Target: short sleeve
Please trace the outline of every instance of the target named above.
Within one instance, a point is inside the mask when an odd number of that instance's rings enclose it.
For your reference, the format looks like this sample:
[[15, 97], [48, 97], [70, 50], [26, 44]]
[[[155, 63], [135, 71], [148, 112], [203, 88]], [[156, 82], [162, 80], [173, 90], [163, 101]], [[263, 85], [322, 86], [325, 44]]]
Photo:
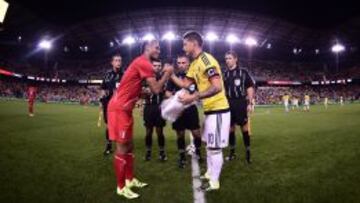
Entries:
[[255, 82], [248, 72], [249, 71], [245, 71], [245, 87], [246, 89], [250, 87], [254, 87], [255, 86]]
[[195, 80], [195, 74], [191, 65], [190, 67], [186, 74], [186, 78], [188, 78], [192, 80]]
[[155, 73], [153, 69], [153, 67], [151, 63], [145, 60], [141, 60], [143, 61], [139, 62], [138, 66], [138, 70], [140, 74], [140, 77], [143, 79], [149, 78], [151, 77], [155, 77]]

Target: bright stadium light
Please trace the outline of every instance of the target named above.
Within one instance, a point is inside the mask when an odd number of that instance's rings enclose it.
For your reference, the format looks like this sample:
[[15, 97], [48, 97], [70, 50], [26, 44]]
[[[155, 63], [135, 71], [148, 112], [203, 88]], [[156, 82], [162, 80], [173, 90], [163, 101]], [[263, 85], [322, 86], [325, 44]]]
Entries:
[[337, 43], [338, 44], [333, 45], [331, 50], [333, 51], [331, 52], [338, 53], [345, 51], [345, 47], [341, 44]]
[[320, 53], [320, 50], [319, 49], [315, 49], [315, 53], [316, 55]]
[[114, 42], [112, 41], [110, 41], [109, 44], [110, 47], [114, 47]]
[[147, 34], [144, 36], [143, 36], [142, 40], [145, 41], [150, 41], [155, 39], [155, 36], [153, 34], [149, 33]]
[[272, 48], [272, 44], [270, 43], [268, 43], [266, 47], [267, 49], [271, 49]]
[[239, 38], [235, 35], [234, 34], [230, 34], [226, 37], [226, 41], [231, 44], [238, 43], [240, 42]]
[[172, 32], [168, 32], [164, 34], [162, 38], [164, 40], [171, 41], [175, 40], [176, 37], [174, 33]]
[[212, 42], [213, 41], [217, 41], [219, 39], [218, 35], [214, 34], [216, 33], [210, 32], [206, 34], [205, 40]]
[[41, 49], [47, 50], [51, 49], [52, 45], [52, 42], [48, 40], [43, 40], [39, 42], [38, 47]]
[[135, 39], [135, 38], [131, 36], [129, 36], [125, 37], [122, 41], [122, 44], [130, 45], [134, 44], [136, 40]]
[[250, 47], [256, 46], [258, 43], [256, 39], [252, 37], [247, 37], [245, 40], [245, 44]]

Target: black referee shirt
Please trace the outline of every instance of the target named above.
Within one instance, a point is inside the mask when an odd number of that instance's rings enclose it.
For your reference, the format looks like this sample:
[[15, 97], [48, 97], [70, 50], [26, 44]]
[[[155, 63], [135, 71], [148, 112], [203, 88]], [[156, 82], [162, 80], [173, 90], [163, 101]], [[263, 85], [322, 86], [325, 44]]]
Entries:
[[[172, 94], [174, 94], [181, 89], [183, 89], [179, 87], [171, 80], [170, 79], [166, 86], [166, 90], [172, 92]], [[175, 74], [178, 78], [183, 79], [186, 77], [186, 72], [180, 71]], [[195, 85], [194, 90], [194, 91], [198, 89], [197, 88], [195, 84], [193, 85]]]
[[[158, 94], [156, 94], [150, 93], [150, 94], [145, 96], [145, 105], [160, 105], [164, 98], [164, 91], [162, 91]], [[157, 81], [161, 79], [161, 75], [160, 74], [156, 74], [156, 79]]]
[[228, 99], [246, 99], [247, 94], [247, 90], [249, 87], [253, 87], [255, 86], [255, 82], [245, 68], [235, 67], [237, 68], [231, 69], [233, 70], [226, 69], [223, 74], [224, 83], [225, 87], [226, 95]]
[[116, 72], [112, 69], [108, 71], [107, 71], [104, 76], [103, 78], [103, 82], [100, 88], [106, 91], [106, 92], [105, 96], [100, 100], [106, 101], [108, 102], [111, 98], [114, 92], [120, 83], [120, 81], [123, 75], [123, 73], [121, 69], [117, 72]]

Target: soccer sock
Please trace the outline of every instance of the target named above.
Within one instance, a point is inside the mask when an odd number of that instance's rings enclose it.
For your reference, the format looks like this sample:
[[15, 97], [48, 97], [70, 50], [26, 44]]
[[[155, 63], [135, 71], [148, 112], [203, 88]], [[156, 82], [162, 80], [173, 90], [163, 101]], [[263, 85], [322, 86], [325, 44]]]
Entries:
[[111, 141], [109, 139], [109, 133], [107, 127], [106, 129], [106, 133], [105, 131], [106, 139], [106, 147], [111, 149]]
[[121, 190], [125, 185], [125, 175], [126, 159], [126, 155], [124, 154], [115, 154], [114, 157], [114, 168], [117, 180], [117, 185]]
[[210, 150], [211, 164], [211, 173], [210, 178], [212, 182], [218, 182], [221, 173], [223, 162], [223, 156], [222, 149], [217, 149], [219, 150]]
[[163, 131], [163, 129], [157, 129], [158, 141], [159, 150], [162, 151], [164, 151], [165, 143], [165, 137]]
[[230, 132], [229, 135], [229, 143], [230, 153], [234, 153], [235, 151], [235, 147], [236, 141], [235, 132]]
[[33, 111], [33, 105], [30, 104], [28, 108], [29, 113], [31, 113], [32, 115]]
[[132, 153], [127, 153], [126, 156], [125, 174], [125, 179], [129, 180], [131, 181], [134, 177], [134, 154]]
[[145, 143], [147, 150], [147, 151], [151, 151], [152, 145], [152, 129], [148, 129], [148, 127], [146, 130]]
[[211, 152], [208, 148], [206, 152], [207, 154], [207, 171], [208, 175], [212, 176], [211, 175], [212, 171], [211, 172], [212, 166]]
[[250, 132], [246, 131], [244, 132], [243, 133], [243, 139], [244, 145], [247, 151], [248, 150], [250, 149], [250, 138], [249, 133]]
[[185, 158], [185, 137], [183, 136], [181, 136], [177, 138], [177, 144], [179, 152], [181, 158]]
[[199, 137], [194, 137], [194, 142], [193, 140], [196, 150], [196, 154], [200, 155], [198, 154], [200, 154], [201, 146], [201, 138]]

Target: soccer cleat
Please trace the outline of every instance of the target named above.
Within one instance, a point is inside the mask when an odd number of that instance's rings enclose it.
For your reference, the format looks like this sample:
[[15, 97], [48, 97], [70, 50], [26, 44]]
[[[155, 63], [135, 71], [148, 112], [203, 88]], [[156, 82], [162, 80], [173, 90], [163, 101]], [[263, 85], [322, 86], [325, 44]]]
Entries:
[[35, 114], [31, 113], [30, 112], [29, 117], [34, 117], [34, 115]]
[[217, 190], [221, 189], [220, 188], [220, 184], [217, 180], [217, 182], [208, 181], [210, 182], [202, 184], [202, 186], [200, 186], [200, 189], [203, 191], [208, 191], [206, 192]]
[[161, 151], [159, 155], [159, 160], [162, 161], [167, 161], [167, 156], [165, 152], [163, 151]]
[[119, 196], [122, 196], [127, 199], [135, 199], [139, 197], [140, 197], [140, 195], [132, 191], [129, 187], [125, 186], [125, 188], [124, 186], [121, 190], [118, 186], [116, 192]]
[[178, 161], [178, 167], [182, 169], [183, 168], [185, 168], [186, 164], [186, 159], [182, 158], [181, 157]]
[[236, 154], [234, 153], [230, 153], [229, 156], [228, 156], [224, 159], [227, 161], [231, 161], [235, 159], [236, 159]]
[[145, 156], [144, 159], [146, 161], [150, 161], [151, 159], [151, 151], [147, 151]]
[[251, 154], [249, 149], [247, 149], [246, 152], [246, 160], [248, 164], [251, 164]]
[[208, 171], [203, 175], [199, 177], [201, 178], [199, 179], [204, 180], [210, 180], [210, 175]]
[[126, 180], [126, 187], [131, 188], [135, 187], [138, 188], [143, 188], [147, 186], [148, 186], [148, 184], [140, 181], [138, 179], [134, 178], [130, 181], [131, 180]]

